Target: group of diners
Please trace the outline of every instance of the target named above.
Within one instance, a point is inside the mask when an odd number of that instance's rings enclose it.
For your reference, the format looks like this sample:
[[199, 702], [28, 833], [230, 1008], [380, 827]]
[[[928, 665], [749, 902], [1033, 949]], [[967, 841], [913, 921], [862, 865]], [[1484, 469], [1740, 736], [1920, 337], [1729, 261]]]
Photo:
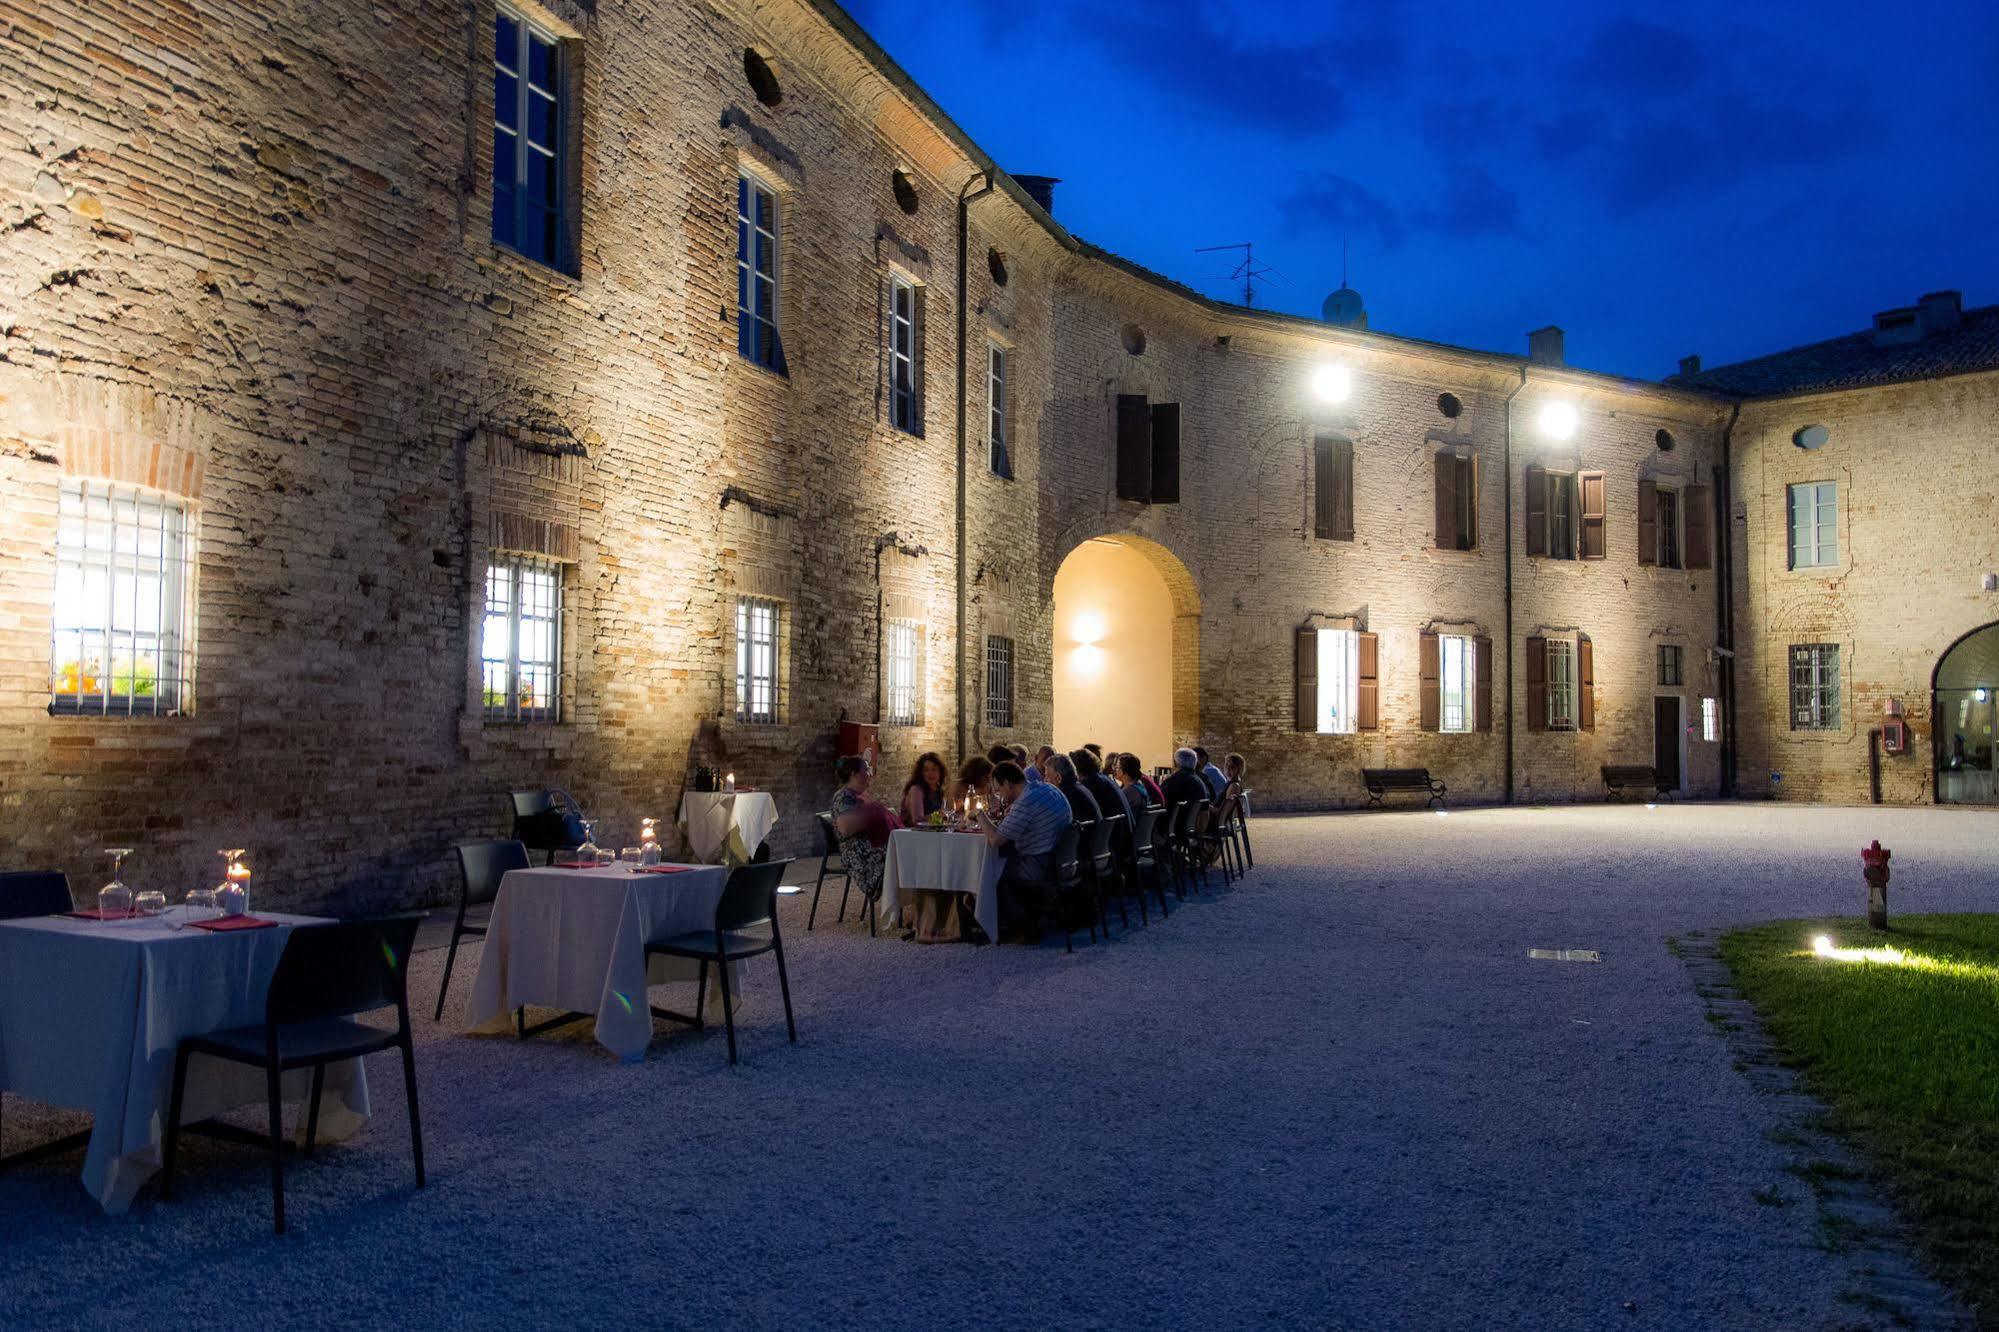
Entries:
[[[1138, 756], [1087, 744], [1066, 754], [1044, 744], [1031, 758], [1025, 746], [996, 746], [965, 761], [954, 782], [937, 752], [919, 756], [893, 810], [873, 794], [875, 772], [865, 756], [841, 757], [830, 810], [842, 862], [856, 887], [872, 902], [880, 894], [890, 832], [972, 812], [969, 820], [1002, 858], [999, 892], [1001, 934], [1008, 939], [1038, 940], [1051, 920], [1063, 923], [1062, 889], [1076, 867], [1061, 860], [1067, 831], [1103, 828], [1101, 859], [1140, 900], [1170, 871], [1182, 898], [1186, 890], [1179, 871], [1201, 874], [1233, 850], [1236, 864], [1247, 862], [1245, 759], [1229, 752], [1218, 766], [1203, 747], [1178, 748], [1164, 777], [1154, 779]], [[1092, 914], [1102, 916], [1107, 890], [1100, 885]]]

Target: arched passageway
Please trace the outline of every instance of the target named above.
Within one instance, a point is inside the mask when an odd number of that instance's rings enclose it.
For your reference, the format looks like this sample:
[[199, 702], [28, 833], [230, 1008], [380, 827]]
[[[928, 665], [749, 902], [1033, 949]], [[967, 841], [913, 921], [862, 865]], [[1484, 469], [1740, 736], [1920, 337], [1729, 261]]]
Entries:
[[1995, 727], [1999, 727], [1999, 621], [1961, 637], [1940, 659], [1933, 676], [1932, 715], [1936, 770], [1935, 796], [1940, 803], [1999, 804], [1999, 790], [1995, 790]]
[[1165, 764], [1175, 744], [1192, 739], [1199, 731], [1199, 602], [1190, 573], [1170, 551], [1152, 541], [1123, 534], [1086, 540], [1065, 558], [1054, 580], [1053, 743], [1066, 751], [1094, 741], [1109, 750], [1136, 753], [1149, 767]]

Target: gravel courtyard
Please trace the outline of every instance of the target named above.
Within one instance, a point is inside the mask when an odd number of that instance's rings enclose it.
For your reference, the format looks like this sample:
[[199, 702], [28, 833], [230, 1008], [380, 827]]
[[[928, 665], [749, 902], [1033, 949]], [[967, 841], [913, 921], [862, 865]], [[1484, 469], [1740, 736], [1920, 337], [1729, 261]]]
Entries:
[[[254, 1321], [257, 1326], [1308, 1326], [1354, 1328], [1814, 1328], [1870, 1325], [1848, 1254], [1822, 1246], [1809, 1191], [1784, 1169], [1781, 1110], [1735, 1069], [1668, 937], [1718, 924], [1861, 909], [1857, 848], [1873, 836], [1894, 849], [1896, 910], [1999, 910], [1999, 812], [1686, 805], [1268, 817], [1253, 824], [1258, 868], [1247, 881], [1097, 948], [926, 948], [844, 926], [804, 933], [804, 897], [785, 906], [802, 1045], [787, 1048], [768, 959], [753, 965], [740, 1068], [727, 1067], [721, 1037], [662, 1029], [644, 1065], [620, 1066], [576, 1029], [530, 1040], [459, 1035], [470, 967], [441, 1026], [427, 1021], [443, 954], [420, 953], [413, 977], [430, 1187], [412, 1189], [400, 1083], [388, 1059], [372, 1065], [376, 1120], [360, 1136], [288, 1171], [289, 1236], [272, 1236], [263, 1156], [195, 1139], [175, 1203], [144, 1193], [127, 1217], [104, 1218], [77, 1183], [78, 1153], [0, 1177], [0, 1322], [14, 1328]], [[8, 1098], [8, 1149], [80, 1121]], [[1600, 965], [1529, 960], [1537, 947], [1600, 949]]]

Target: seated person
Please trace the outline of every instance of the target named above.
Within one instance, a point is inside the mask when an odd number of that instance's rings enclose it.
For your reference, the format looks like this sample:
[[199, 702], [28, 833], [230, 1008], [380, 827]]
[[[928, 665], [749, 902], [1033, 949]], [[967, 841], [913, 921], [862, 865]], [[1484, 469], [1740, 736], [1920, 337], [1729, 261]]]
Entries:
[[1008, 805], [1004, 819], [995, 823], [988, 813], [980, 816], [980, 824], [993, 846], [1006, 858], [999, 901], [1003, 933], [1038, 938], [1049, 901], [1052, 874], [1051, 855], [1072, 818], [1068, 801], [1050, 784], [1030, 785], [1020, 765], [1009, 762], [997, 766], [992, 777], [996, 792]]
[[1208, 751], [1198, 745], [1195, 749], [1199, 774], [1210, 788], [1210, 799], [1219, 802], [1223, 795], [1227, 784], [1225, 774], [1211, 761]]
[[991, 784], [995, 764], [986, 756], [975, 756], [963, 765], [960, 777], [951, 789], [948, 798], [948, 807], [961, 810], [968, 795], [975, 810], [981, 801], [992, 802]]
[[1102, 817], [1122, 819], [1128, 815], [1129, 809], [1119, 785], [1102, 771], [1098, 756], [1087, 747], [1071, 752], [1069, 757], [1078, 775], [1079, 784], [1091, 795]]
[[1195, 749], [1181, 748], [1174, 753], [1175, 770], [1161, 784], [1163, 803], [1170, 809], [1188, 803], [1197, 803], [1204, 800], [1212, 801], [1214, 793], [1198, 771], [1199, 757]]
[[1156, 795], [1156, 784], [1151, 784], [1144, 777], [1142, 765], [1135, 755], [1119, 754], [1116, 767], [1112, 771], [1127, 805], [1128, 812], [1134, 816], [1149, 806], [1163, 803], [1163, 799]]
[[941, 756], [933, 752], [926, 752], [919, 757], [904, 788], [900, 816], [904, 826], [913, 827], [926, 822], [931, 815], [943, 811], [947, 776]]
[[1247, 789], [1243, 781], [1246, 771], [1246, 761], [1240, 753], [1233, 752], [1224, 757], [1223, 770], [1227, 780], [1226, 797], [1240, 802], [1240, 813], [1247, 815]]
[[1070, 804], [1075, 821], [1094, 821], [1102, 816], [1094, 796], [1080, 784], [1075, 765], [1068, 755], [1055, 753], [1050, 749], [1042, 762], [1043, 778], [1057, 788]]
[[879, 896], [889, 835], [899, 824], [893, 812], [869, 795], [872, 771], [866, 759], [857, 754], [841, 758], [836, 765], [836, 775], [842, 783], [833, 795], [830, 808], [840, 845], [842, 859], [856, 885], [870, 901]]

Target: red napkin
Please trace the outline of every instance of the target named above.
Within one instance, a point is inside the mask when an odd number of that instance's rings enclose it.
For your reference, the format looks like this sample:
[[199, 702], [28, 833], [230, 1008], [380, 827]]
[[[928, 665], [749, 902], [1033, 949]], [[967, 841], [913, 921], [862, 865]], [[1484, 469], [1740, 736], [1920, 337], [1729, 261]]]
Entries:
[[224, 932], [272, 927], [278, 925], [276, 921], [245, 915], [189, 922], [195, 928], [219, 932]]
[[75, 910], [63, 914], [67, 917], [86, 920], [111, 921], [137, 918], [140, 913], [133, 909], [124, 909], [104, 910], [93, 908], [84, 910]]
[[652, 874], [673, 874], [687, 872], [696, 867], [683, 865], [658, 864], [647, 866], [638, 866], [632, 867], [634, 872]]

